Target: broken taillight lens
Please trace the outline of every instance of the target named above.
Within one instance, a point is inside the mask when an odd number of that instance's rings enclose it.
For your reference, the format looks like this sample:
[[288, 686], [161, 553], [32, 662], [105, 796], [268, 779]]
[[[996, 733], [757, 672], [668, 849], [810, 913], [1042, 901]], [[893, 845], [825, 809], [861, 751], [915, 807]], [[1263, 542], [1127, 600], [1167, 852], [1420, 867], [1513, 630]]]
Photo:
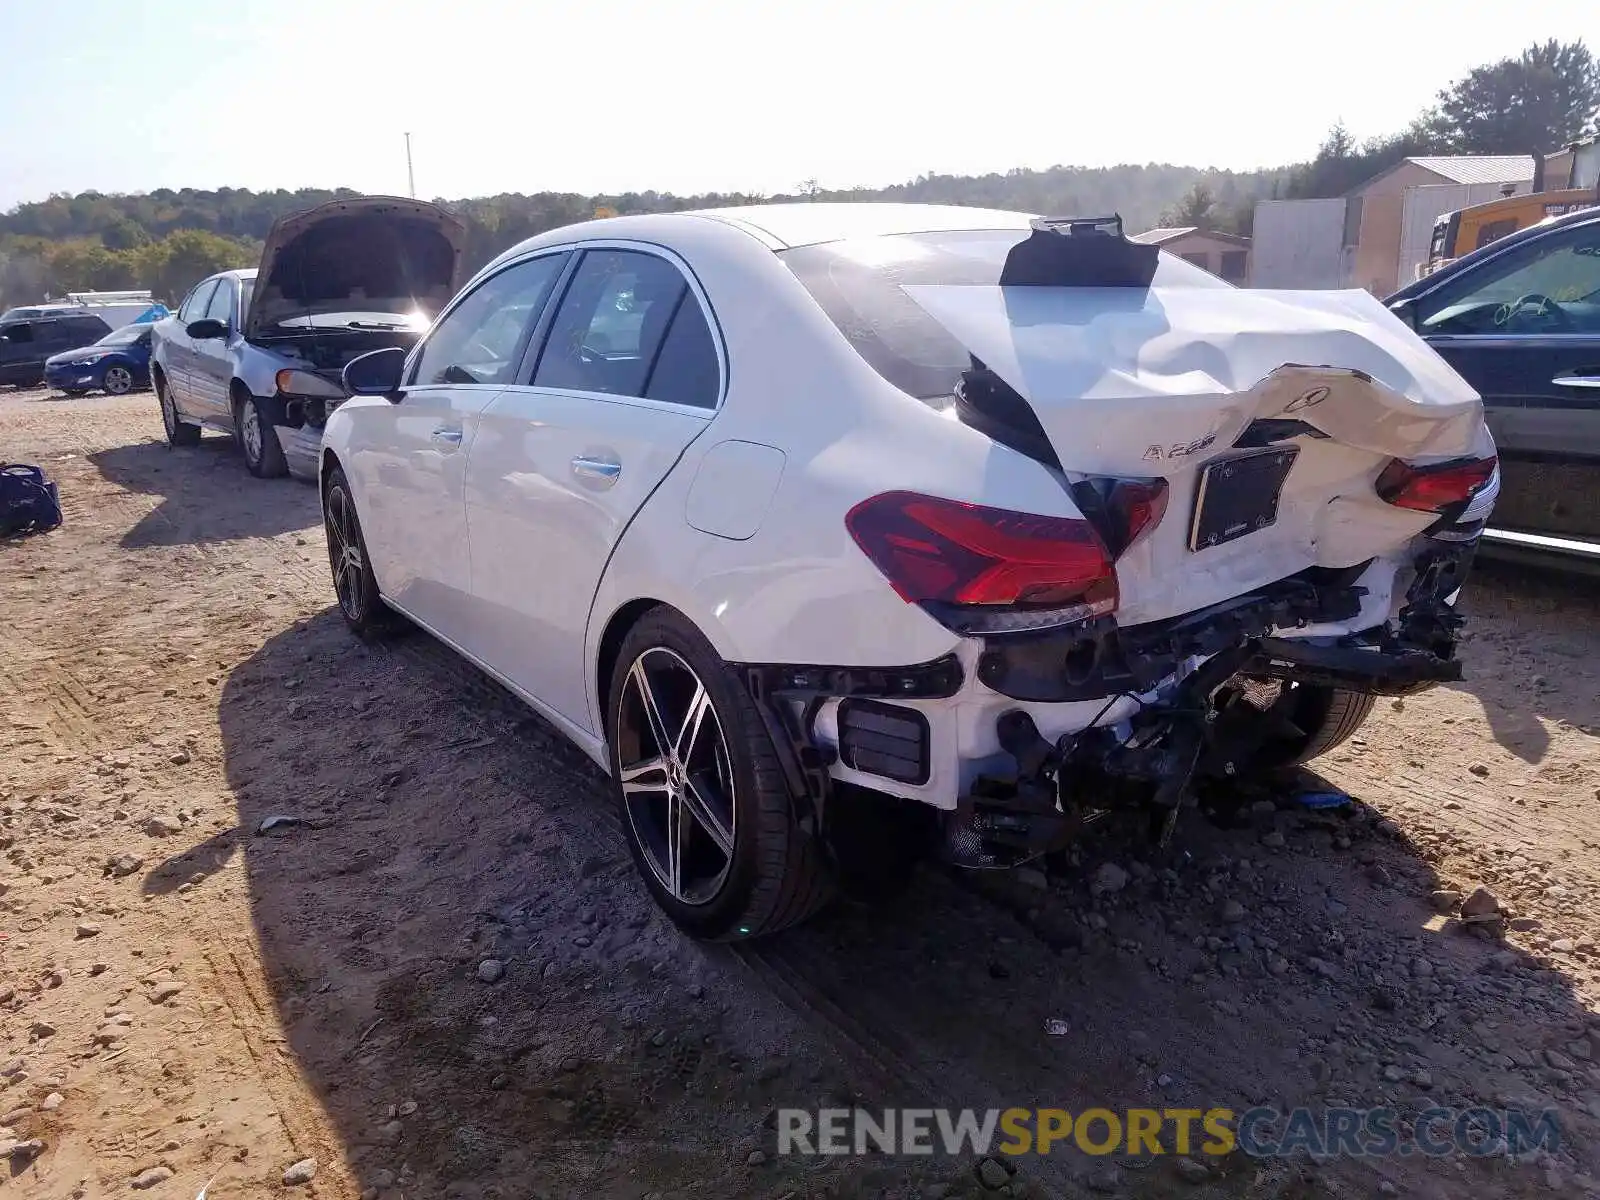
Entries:
[[[1380, 498], [1391, 505], [1422, 512], [1441, 513], [1461, 504], [1471, 511], [1483, 506], [1483, 513], [1470, 519], [1484, 519], [1498, 489], [1498, 464], [1496, 456], [1478, 459], [1461, 459], [1423, 466], [1393, 459], [1379, 475], [1375, 487]], [[1464, 511], [1459, 516], [1465, 518], [1468, 512]]]
[[1046, 627], [1114, 612], [1119, 598], [1114, 564], [1100, 538], [1088, 521], [1023, 513], [906, 492], [890, 492], [860, 502], [846, 515], [847, 528], [860, 548], [906, 601], [922, 605], [958, 632], [997, 632]]
[[1160, 522], [1165, 513], [1169, 494], [1168, 482], [1163, 479], [1145, 480], [1118, 480], [1112, 486], [1108, 499], [1108, 507], [1117, 527], [1117, 545], [1114, 549], [1118, 557]]

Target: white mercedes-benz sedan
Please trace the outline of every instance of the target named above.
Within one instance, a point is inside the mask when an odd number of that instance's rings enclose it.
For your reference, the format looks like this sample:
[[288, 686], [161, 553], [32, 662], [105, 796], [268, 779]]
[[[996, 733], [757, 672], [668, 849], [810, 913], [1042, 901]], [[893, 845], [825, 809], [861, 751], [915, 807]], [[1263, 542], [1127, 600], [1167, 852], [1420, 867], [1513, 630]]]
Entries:
[[774, 931], [816, 912], [843, 878], [891, 874], [925, 844], [967, 867], [1006, 868], [1061, 848], [1088, 817], [1112, 808], [1140, 810], [1163, 840], [1183, 807], [1225, 805], [1241, 780], [1307, 760], [1351, 736], [1377, 697], [1459, 678], [1455, 601], [1500, 480], [1478, 395], [1367, 293], [1243, 291], [1124, 235], [1117, 218], [1048, 220], [956, 207], [816, 204], [600, 219], [526, 240], [477, 273], [413, 349], [376, 349], [344, 368], [348, 400], [327, 419], [320, 473], [330, 558], [341, 612], [358, 635], [373, 636], [407, 618], [512, 689], [607, 769], [642, 878], [669, 915], [695, 936], [736, 939]]

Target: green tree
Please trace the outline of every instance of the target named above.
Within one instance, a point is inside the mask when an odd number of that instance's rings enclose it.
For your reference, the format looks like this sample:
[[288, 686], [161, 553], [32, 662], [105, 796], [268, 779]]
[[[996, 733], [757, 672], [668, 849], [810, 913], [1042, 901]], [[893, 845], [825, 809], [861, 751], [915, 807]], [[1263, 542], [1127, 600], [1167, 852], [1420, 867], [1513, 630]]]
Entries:
[[254, 267], [259, 259], [260, 247], [197, 229], [184, 229], [138, 250], [144, 282], [160, 298], [176, 302], [196, 281], [220, 270]]
[[1410, 156], [1438, 153], [1447, 149], [1441, 134], [1428, 120], [1420, 118], [1401, 132], [1368, 140], [1359, 146], [1342, 123], [1335, 124], [1311, 161], [1290, 170], [1285, 192], [1286, 198], [1319, 198], [1342, 196]]
[[102, 243], [110, 250], [125, 250], [146, 244], [152, 240], [147, 230], [136, 220], [129, 216], [120, 216], [113, 219], [100, 234]]
[[50, 287], [49, 268], [45, 258], [42, 244], [16, 239], [0, 245], [0, 311], [18, 304], [40, 301], [48, 295]]
[[1552, 152], [1592, 128], [1600, 105], [1600, 66], [1582, 41], [1563, 43], [1553, 39], [1526, 49], [1518, 56], [1476, 68], [1439, 95], [1437, 108], [1424, 118], [1453, 152], [1483, 154], [1532, 154]]
[[80, 239], [54, 245], [48, 253], [50, 273], [57, 289], [61, 291], [94, 290], [118, 290], [134, 286], [137, 280], [138, 266], [134, 256], [125, 251], [110, 250], [95, 240]]
[[1160, 224], [1165, 227], [1197, 227], [1203, 229], [1214, 229], [1218, 215], [1216, 198], [1210, 187], [1203, 181], [1196, 181], [1177, 203], [1163, 211], [1160, 218]]

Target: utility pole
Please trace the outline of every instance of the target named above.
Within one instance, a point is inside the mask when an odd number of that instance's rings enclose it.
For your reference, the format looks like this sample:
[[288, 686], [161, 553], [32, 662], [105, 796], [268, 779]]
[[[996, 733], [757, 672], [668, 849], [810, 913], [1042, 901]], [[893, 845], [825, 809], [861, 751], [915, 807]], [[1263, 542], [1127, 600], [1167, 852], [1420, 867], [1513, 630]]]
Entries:
[[416, 194], [411, 145], [411, 135], [409, 131], [404, 134], [406, 149], [406, 156], [410, 197], [415, 198]]

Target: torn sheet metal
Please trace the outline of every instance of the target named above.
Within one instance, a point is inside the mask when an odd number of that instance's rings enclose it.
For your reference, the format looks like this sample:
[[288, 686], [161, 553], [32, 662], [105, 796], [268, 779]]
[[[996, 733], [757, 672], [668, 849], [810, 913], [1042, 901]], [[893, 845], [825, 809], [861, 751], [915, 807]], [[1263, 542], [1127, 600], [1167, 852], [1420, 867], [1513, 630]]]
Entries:
[[908, 295], [1033, 407], [1065, 466], [1088, 473], [1164, 475], [1166, 457], [1147, 453], [1155, 447], [1226, 448], [1253, 419], [1289, 416], [1315, 426], [1342, 444], [1405, 458], [1472, 453], [1482, 426], [1481, 402], [1476, 392], [1408, 328], [1365, 291], [1280, 291], [1198, 288], [1088, 288], [904, 285]]

